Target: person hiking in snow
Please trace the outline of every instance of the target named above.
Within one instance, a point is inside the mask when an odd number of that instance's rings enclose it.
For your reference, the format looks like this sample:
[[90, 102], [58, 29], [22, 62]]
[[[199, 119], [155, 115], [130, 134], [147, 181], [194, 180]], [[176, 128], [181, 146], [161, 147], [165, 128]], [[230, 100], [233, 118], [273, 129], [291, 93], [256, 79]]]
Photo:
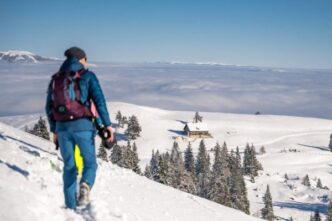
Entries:
[[[53, 142], [59, 144], [64, 164], [63, 173], [63, 187], [65, 199], [65, 204], [67, 208], [74, 209], [78, 206], [83, 206], [89, 204], [89, 193], [94, 184], [95, 180], [97, 167], [94, 141], [95, 133], [95, 125], [96, 121], [93, 106], [95, 106], [95, 109], [99, 116], [98, 120], [103, 126], [108, 135], [107, 142], [113, 142], [113, 131], [104, 96], [98, 80], [95, 74], [87, 69], [87, 58], [85, 53], [81, 48], [73, 47], [65, 51], [66, 59], [57, 73], [53, 75], [48, 88], [46, 106], [46, 110], [51, 132], [53, 132]], [[78, 202], [76, 196], [77, 190], [77, 169], [75, 164], [74, 153], [75, 145], [79, 146], [81, 155], [83, 159], [83, 170], [78, 198]]]

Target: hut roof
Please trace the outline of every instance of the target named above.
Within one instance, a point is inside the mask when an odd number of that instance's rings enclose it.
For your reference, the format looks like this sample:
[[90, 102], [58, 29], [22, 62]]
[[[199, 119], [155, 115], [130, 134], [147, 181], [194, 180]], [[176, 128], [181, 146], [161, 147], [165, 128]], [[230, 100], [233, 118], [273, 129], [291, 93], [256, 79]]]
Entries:
[[184, 128], [184, 130], [188, 130], [192, 132], [205, 131], [209, 131], [208, 127], [206, 123], [187, 123]]

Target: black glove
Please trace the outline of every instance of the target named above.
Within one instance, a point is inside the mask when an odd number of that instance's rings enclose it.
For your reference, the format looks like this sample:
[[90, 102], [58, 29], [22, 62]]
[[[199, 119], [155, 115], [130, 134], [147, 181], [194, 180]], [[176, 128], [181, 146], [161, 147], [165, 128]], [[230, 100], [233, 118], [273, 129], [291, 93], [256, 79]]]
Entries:
[[56, 150], [60, 149], [59, 148], [59, 144], [58, 139], [55, 144], [56, 146]]
[[101, 138], [103, 147], [107, 148], [105, 149], [110, 149], [116, 144], [117, 144], [115, 133], [114, 135], [113, 142], [109, 142], [108, 139], [110, 138], [111, 134], [109, 130], [108, 131], [106, 127], [103, 127], [97, 126], [98, 134], [100, 137]]

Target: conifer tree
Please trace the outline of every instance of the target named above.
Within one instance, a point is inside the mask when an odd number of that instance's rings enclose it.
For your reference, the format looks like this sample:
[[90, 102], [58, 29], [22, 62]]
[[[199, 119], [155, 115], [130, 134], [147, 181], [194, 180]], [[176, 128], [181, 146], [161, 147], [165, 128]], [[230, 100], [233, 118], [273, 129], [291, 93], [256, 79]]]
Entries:
[[229, 186], [228, 185], [227, 179], [229, 175], [226, 174], [227, 164], [227, 159], [224, 155], [224, 153], [225, 149], [223, 145], [223, 151], [221, 148], [219, 144], [217, 143], [214, 149], [214, 163], [212, 169], [212, 174], [210, 183], [209, 187], [208, 198], [213, 201], [223, 205], [231, 207], [232, 205]]
[[206, 198], [208, 198], [208, 187], [210, 176], [210, 161], [209, 156], [207, 152], [204, 140], [201, 140], [200, 145], [199, 143], [199, 148], [197, 156], [195, 165], [197, 181], [197, 189], [199, 196]]
[[311, 187], [310, 179], [308, 175], [307, 175], [303, 178], [302, 183], [305, 187], [306, 186]]
[[320, 178], [319, 177], [317, 183], [316, 187], [320, 189], [323, 189], [323, 186]]
[[284, 176], [284, 177], [287, 182], [289, 179], [288, 175], [287, 174], [286, 172]]
[[34, 126], [31, 132], [33, 134], [39, 137], [43, 138], [47, 140], [50, 140], [50, 135], [47, 128], [46, 122], [41, 116], [38, 121]]
[[121, 122], [121, 128], [123, 128], [125, 124], [128, 124], [128, 120], [126, 116], [123, 116]]
[[289, 221], [293, 221], [293, 218], [291, 217], [290, 216]]
[[269, 185], [267, 185], [267, 189], [265, 194], [263, 198], [264, 206], [261, 210], [262, 216], [262, 218], [270, 221], [274, 219], [274, 215], [272, 201], [272, 197], [270, 191]]
[[184, 164], [181, 152], [180, 152], [178, 143], [174, 141], [170, 157], [169, 176], [171, 179], [172, 180], [170, 185], [176, 188], [181, 185], [181, 180], [184, 174]]
[[259, 150], [260, 155], [261, 154], [265, 154], [266, 152], [265, 147], [263, 145]]
[[188, 146], [185, 151], [185, 167], [186, 171], [194, 175], [195, 173], [195, 161], [193, 151], [191, 145], [191, 143], [189, 143]]
[[332, 221], [332, 201], [330, 200], [327, 210], [326, 217], [326, 221]]
[[132, 169], [133, 167], [133, 154], [132, 154], [130, 141], [128, 141], [127, 144], [127, 146], [123, 146], [122, 149], [122, 164], [121, 166], [128, 169]]
[[134, 115], [133, 115], [129, 118], [128, 122], [128, 126], [126, 131], [125, 132], [129, 140], [135, 140], [138, 136], [139, 138], [140, 134], [141, 130], [142, 130], [140, 125], [139, 124], [137, 117]]
[[99, 148], [97, 157], [103, 160], [104, 161], [108, 162], [108, 158], [107, 153], [105, 148], [101, 143]]
[[320, 214], [318, 209], [316, 208], [314, 215], [314, 221], [321, 221], [321, 219]]
[[112, 149], [111, 156], [110, 155], [110, 160], [112, 163], [122, 167], [123, 165], [123, 153], [122, 149], [123, 149], [122, 147], [118, 145], [114, 145]]
[[332, 135], [331, 133], [330, 137], [329, 148], [331, 152], [332, 150]]
[[156, 181], [161, 183], [164, 184], [168, 185], [170, 184], [168, 178], [168, 168], [167, 164], [168, 164], [167, 160], [165, 156], [165, 154], [161, 154], [160, 156], [159, 154], [158, 165], [158, 170], [155, 180], [156, 178]]
[[135, 142], [133, 143], [132, 152], [132, 158], [133, 160], [132, 165], [132, 169], [135, 173], [140, 174], [142, 173], [139, 165], [139, 160], [140, 162], [137, 151], [137, 146]]
[[198, 114], [200, 113], [196, 112], [193, 121], [194, 119], [194, 123], [202, 122], [203, 117]]
[[118, 122], [118, 126], [121, 127], [122, 123], [122, 115], [120, 111], [118, 111], [116, 115], [116, 118], [115, 118]]
[[263, 170], [263, 168], [260, 162], [257, 160], [255, 148], [252, 144], [251, 148], [247, 142], [247, 144], [244, 153], [243, 168], [245, 176], [246, 175], [248, 175], [254, 177], [258, 176], [258, 172], [259, 170]]
[[240, 161], [240, 166], [241, 164], [241, 157], [240, 153], [239, 148], [237, 145], [236, 152], [236, 158], [239, 163]]
[[158, 149], [155, 154], [153, 149], [152, 154], [152, 156], [150, 162], [150, 171], [152, 179], [158, 182], [159, 182], [159, 173], [158, 175], [159, 167], [159, 154], [160, 156]]
[[243, 171], [245, 175], [250, 175], [251, 173], [252, 167], [251, 169], [252, 165], [252, 161], [251, 163], [252, 157], [249, 155], [251, 154], [250, 149], [250, 147], [248, 143], [247, 143], [244, 151], [243, 164]]
[[144, 176], [150, 179], [152, 178], [149, 165], [146, 165], [144, 172]]
[[247, 194], [247, 190], [242, 171], [240, 158], [239, 160], [236, 155], [233, 151], [231, 151], [230, 158], [230, 163], [229, 163], [231, 175], [230, 176], [230, 190], [232, 205], [233, 208], [240, 210], [248, 214], [250, 213], [250, 205]]

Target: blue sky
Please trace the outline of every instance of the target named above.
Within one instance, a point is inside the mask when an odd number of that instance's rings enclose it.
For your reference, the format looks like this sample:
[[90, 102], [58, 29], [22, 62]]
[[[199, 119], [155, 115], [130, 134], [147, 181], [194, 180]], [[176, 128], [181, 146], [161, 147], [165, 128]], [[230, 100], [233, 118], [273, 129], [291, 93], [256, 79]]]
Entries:
[[27, 50], [46, 56], [62, 57], [63, 51], [74, 44], [85, 49], [90, 60], [97, 61], [120, 61], [129, 62], [160, 61], [221, 62], [231, 64], [266, 66], [317, 68], [332, 68], [332, 1], [328, 0], [259, 0], [231, 0], [227, 1], [219, 0], [120, 0], [116, 1], [112, 0], [58, 0], [54, 1], [20, 0], [1, 0], [0, 5], [0, 50], [16, 49]]

